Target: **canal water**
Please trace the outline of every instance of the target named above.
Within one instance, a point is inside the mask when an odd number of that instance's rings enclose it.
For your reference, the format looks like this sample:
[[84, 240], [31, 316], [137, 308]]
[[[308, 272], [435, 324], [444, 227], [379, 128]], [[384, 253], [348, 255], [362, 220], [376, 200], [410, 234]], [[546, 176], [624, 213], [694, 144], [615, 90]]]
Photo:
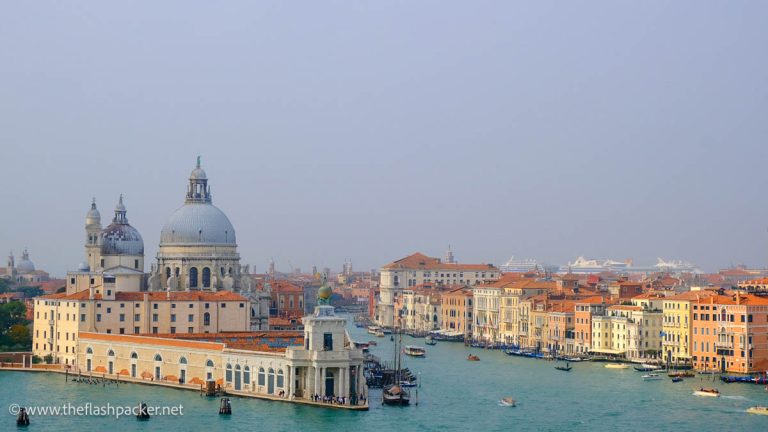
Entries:
[[[0, 415], [0, 430], [14, 430], [15, 418], [7, 413], [10, 405], [16, 403], [22, 406], [105, 404], [132, 406], [143, 400], [150, 405], [183, 405], [183, 416], [155, 417], [143, 423], [130, 416], [118, 419], [112, 417], [34, 416], [29, 430], [81, 431], [86, 430], [181, 430], [220, 429], [271, 431], [378, 431], [390, 429], [401, 431], [477, 431], [522, 430], [580, 431], [595, 430], [648, 431], [768, 430], [768, 416], [748, 415], [744, 409], [756, 405], [768, 405], [768, 393], [763, 386], [714, 382], [707, 376], [687, 379], [679, 384], [669, 380], [644, 382], [639, 371], [605, 369], [601, 363], [575, 363], [571, 372], [556, 371], [553, 362], [507, 356], [503, 352], [469, 348], [457, 343], [442, 342], [427, 348], [426, 359], [404, 358], [405, 365], [420, 377], [421, 387], [412, 391], [413, 400], [418, 389], [418, 406], [402, 407], [381, 406], [381, 390], [372, 390], [369, 396], [371, 408], [369, 412], [355, 412], [236, 397], [232, 398], [233, 416], [218, 416], [218, 398], [202, 398], [195, 392], [134, 384], [99, 386], [64, 382], [64, 375], [20, 372], [0, 372], [0, 407], [5, 414]], [[350, 334], [358, 341], [376, 340], [379, 345], [371, 348], [373, 353], [387, 360], [392, 358], [392, 343], [387, 338], [377, 338], [350, 324]], [[721, 398], [704, 398], [691, 395], [695, 388], [714, 385], [722, 391]], [[499, 406], [498, 400], [509, 395], [519, 402], [516, 408]], [[472, 363], [466, 360], [468, 353], [478, 354], [482, 361]], [[403, 343], [423, 345], [423, 339], [403, 338]]]

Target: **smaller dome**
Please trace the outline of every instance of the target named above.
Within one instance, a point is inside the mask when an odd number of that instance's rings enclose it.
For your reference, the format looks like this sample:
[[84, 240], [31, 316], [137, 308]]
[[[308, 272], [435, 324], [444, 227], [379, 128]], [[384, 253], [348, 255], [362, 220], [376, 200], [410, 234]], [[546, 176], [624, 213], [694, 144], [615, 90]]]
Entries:
[[82, 272], [86, 272], [90, 271], [90, 268], [87, 262], [81, 262], [78, 266], [77, 270]]
[[126, 224], [112, 223], [101, 232], [101, 255], [144, 255], [144, 248], [143, 239], [137, 230], [130, 225]]

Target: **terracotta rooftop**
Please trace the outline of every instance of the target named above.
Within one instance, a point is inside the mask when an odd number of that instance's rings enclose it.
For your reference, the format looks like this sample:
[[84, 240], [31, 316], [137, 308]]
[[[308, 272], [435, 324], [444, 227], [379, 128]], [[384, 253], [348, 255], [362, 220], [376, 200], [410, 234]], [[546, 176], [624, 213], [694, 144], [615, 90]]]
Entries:
[[443, 263], [439, 258], [433, 258], [417, 252], [411, 255], [388, 264], [382, 267], [384, 269], [407, 269], [430, 270], [470, 271], [499, 271], [496, 267], [491, 264], [471, 264], [449, 263]]
[[[170, 299], [167, 292], [153, 291], [155, 292], [119, 292], [115, 293], [115, 301], [143, 301], [145, 293], [148, 296], [149, 300], [154, 302], [163, 301], [209, 301], [213, 302], [222, 301], [248, 301], [245, 297], [230, 291], [218, 291], [214, 292], [202, 291], [170, 291]], [[44, 299], [73, 300], [77, 301], [88, 300], [90, 296], [89, 289], [68, 295], [64, 293], [45, 295], [37, 298]], [[103, 300], [102, 294], [94, 294], [94, 300]]]

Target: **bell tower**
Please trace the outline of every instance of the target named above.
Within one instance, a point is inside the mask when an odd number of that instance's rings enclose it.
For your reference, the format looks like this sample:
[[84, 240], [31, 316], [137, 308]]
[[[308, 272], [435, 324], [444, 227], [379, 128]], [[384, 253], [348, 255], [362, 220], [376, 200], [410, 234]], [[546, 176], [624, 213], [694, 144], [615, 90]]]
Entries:
[[96, 206], [95, 198], [93, 198], [91, 206], [87, 214], [85, 227], [86, 233], [86, 240], [85, 249], [86, 261], [92, 271], [100, 267], [101, 257], [99, 240], [102, 229], [100, 217], [100, 214]]

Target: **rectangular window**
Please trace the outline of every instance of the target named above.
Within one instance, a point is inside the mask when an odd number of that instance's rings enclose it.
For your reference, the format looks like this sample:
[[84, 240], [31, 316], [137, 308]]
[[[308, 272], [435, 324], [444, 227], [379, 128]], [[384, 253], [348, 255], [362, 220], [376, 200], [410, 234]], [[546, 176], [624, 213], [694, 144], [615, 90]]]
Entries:
[[170, 327], [170, 332], [171, 334], [175, 334], [176, 332], [176, 327]]
[[134, 317], [134, 321], [140, 321], [140, 314], [135, 314]]
[[171, 314], [171, 322], [176, 322], [176, 316], [175, 314]]
[[324, 351], [332, 351], [333, 349], [333, 337], [332, 333], [324, 333], [323, 348]]
[[158, 314], [154, 313], [156, 314], [153, 314], [152, 319], [153, 322], [158, 322]]
[[119, 334], [125, 334], [125, 328], [120, 328], [119, 330]]
[[111, 313], [111, 308], [107, 308], [107, 312], [108, 314]]
[[221, 308], [226, 308], [226, 303], [221, 303]]
[[81, 322], [85, 322], [86, 318], [86, 315], [85, 314], [81, 314], [80, 319]]
[[193, 314], [189, 314], [188, 317], [188, 322], [194, 322], [194, 316]]
[[152, 327], [152, 333], [157, 334], [158, 332], [158, 327]]
[[125, 314], [120, 314], [119, 318], [120, 322], [124, 322], [125, 320]]
[[158, 308], [158, 304], [156, 303], [153, 304], [153, 309], [157, 310]]
[[96, 321], [99, 322], [101, 321], [101, 314], [96, 314]]
[[136, 326], [135, 328], [134, 326], [134, 334], [139, 334], [140, 332], [140, 327]]
[[172, 309], [175, 309], [176, 308], [176, 304], [174, 303], [172, 303], [171, 306]]
[[188, 327], [188, 333], [194, 333], [194, 331], [193, 327]]

